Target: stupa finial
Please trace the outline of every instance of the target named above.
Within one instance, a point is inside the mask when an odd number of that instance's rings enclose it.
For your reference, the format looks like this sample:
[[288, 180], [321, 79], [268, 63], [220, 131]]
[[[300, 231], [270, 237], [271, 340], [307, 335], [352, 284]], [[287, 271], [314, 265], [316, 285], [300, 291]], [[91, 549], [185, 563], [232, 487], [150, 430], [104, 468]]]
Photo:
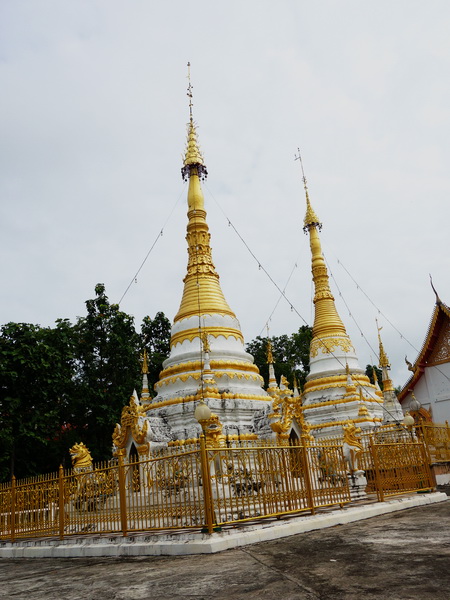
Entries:
[[207, 175], [207, 171], [202, 154], [199, 147], [197, 133], [193, 118], [193, 87], [191, 83], [190, 68], [190, 62], [188, 62], [188, 82], [187, 95], [189, 99], [189, 109], [190, 117], [188, 126], [187, 144], [183, 164], [181, 171], [183, 179], [186, 180], [193, 174], [197, 175], [202, 179], [206, 179]]
[[304, 230], [306, 234], [310, 226], [314, 226], [321, 230], [322, 226], [320, 221], [312, 207], [310, 202], [308, 188], [301, 155], [299, 147], [298, 149], [297, 147], [298, 155], [295, 156], [295, 160], [299, 160], [301, 168], [302, 174], [302, 179], [305, 192], [306, 200], [306, 212], [304, 220]]
[[188, 76], [187, 74], [188, 82], [188, 88], [187, 95], [189, 98], [190, 120], [191, 119], [192, 121], [193, 117], [193, 102], [192, 100], [193, 96], [192, 91], [193, 87], [191, 83], [190, 68], [190, 62], [187, 63], [188, 71]]

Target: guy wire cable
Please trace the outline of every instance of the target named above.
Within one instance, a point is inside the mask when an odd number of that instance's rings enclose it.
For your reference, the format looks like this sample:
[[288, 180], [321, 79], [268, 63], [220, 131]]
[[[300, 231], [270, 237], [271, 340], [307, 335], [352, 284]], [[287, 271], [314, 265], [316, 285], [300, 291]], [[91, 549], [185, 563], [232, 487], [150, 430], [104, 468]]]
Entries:
[[[227, 221], [229, 226], [231, 226], [251, 255], [257, 263], [259, 268], [264, 272], [276, 288], [289, 304], [291, 308], [303, 321], [307, 325], [309, 325], [293, 304], [289, 300], [284, 292], [274, 280], [252, 251], [249, 246], [240, 234], [210, 190], [208, 186], [205, 185], [209, 193], [221, 211]], [[343, 369], [347, 366], [336, 356], [334, 352], [329, 350], [329, 353], [333, 356]], [[379, 404], [381, 406], [382, 410], [391, 416], [393, 416], [388, 409], [384, 406], [384, 401]], [[323, 344], [324, 344], [323, 340], [316, 335], [316, 339]], [[375, 355], [378, 356], [378, 353], [374, 351]], [[353, 374], [350, 375], [353, 379]]]
[[145, 257], [134, 276], [132, 278], [129, 284], [123, 294], [118, 303], [119, 306], [132, 285], [137, 279], [137, 277], [145, 264], [147, 260], [154, 248], [157, 242], [163, 235], [164, 229], [171, 218], [177, 206], [184, 191], [185, 185], [183, 185], [183, 188], [180, 193], [168, 216], [150, 248]]

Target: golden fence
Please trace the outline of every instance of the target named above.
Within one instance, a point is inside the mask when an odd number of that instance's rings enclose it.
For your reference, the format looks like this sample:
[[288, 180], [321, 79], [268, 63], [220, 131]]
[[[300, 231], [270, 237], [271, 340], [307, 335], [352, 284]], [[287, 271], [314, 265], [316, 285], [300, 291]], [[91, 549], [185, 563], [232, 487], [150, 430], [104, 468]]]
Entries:
[[423, 443], [414, 440], [395, 442], [386, 442], [378, 443], [372, 438], [368, 445], [358, 456], [358, 467], [364, 471], [367, 481], [367, 493], [376, 492], [379, 501], [384, 501], [385, 497], [414, 492], [430, 490], [434, 488], [434, 481], [428, 460], [427, 452]]
[[[243, 446], [207, 448], [203, 436], [199, 444], [169, 448], [139, 462], [125, 462], [122, 457], [92, 468], [71, 470], [60, 468], [60, 472], [0, 485], [0, 539], [13, 542], [20, 539], [42, 537], [63, 538], [74, 535], [126, 534], [130, 532], [203, 530], [212, 533], [217, 527], [309, 511], [313, 514], [319, 507], [342, 506], [351, 501], [348, 470], [341, 443], [315, 443], [308, 445], [258, 445], [258, 441]], [[370, 442], [360, 455], [360, 467], [366, 471], [369, 492], [376, 492], [380, 500], [390, 495], [432, 488], [426, 452], [421, 442], [381, 443]]]
[[429, 457], [429, 461], [432, 463], [437, 463], [450, 462], [450, 427], [448, 422], [441, 424], [422, 422], [416, 429], [418, 437], [423, 441], [427, 449]]

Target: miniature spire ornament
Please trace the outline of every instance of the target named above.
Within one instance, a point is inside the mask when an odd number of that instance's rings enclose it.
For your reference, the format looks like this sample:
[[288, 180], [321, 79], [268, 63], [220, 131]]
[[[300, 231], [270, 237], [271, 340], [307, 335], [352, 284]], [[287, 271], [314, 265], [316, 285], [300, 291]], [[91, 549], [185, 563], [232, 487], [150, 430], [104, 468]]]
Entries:
[[384, 423], [401, 422], [403, 418], [403, 412], [400, 404], [398, 400], [390, 377], [388, 372], [390, 369], [390, 364], [382, 342], [380, 333], [383, 328], [378, 326], [378, 321], [376, 321], [379, 345], [379, 366], [382, 371], [382, 376], [383, 392], [382, 390], [384, 412], [383, 419]]
[[267, 355], [267, 362], [269, 370], [269, 379], [267, 391], [272, 397], [278, 397], [279, 390], [276, 379], [275, 375], [273, 354], [272, 345], [270, 338], [267, 338], [267, 347], [266, 351]]
[[142, 375], [142, 385], [141, 402], [149, 402], [150, 398], [150, 394], [148, 384], [148, 358], [147, 351], [145, 347], [142, 356], [142, 365], [141, 369]]

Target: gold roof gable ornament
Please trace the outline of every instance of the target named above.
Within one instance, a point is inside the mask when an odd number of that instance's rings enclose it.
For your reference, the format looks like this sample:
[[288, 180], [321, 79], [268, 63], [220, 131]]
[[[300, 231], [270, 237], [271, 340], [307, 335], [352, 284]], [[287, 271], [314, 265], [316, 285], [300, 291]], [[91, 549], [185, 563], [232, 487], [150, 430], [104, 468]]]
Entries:
[[129, 405], [122, 408], [121, 420], [120, 424], [117, 423], [112, 436], [113, 444], [115, 448], [114, 455], [124, 454], [130, 434], [137, 447], [139, 454], [146, 454], [149, 450], [149, 442], [147, 442], [148, 427], [149, 425], [148, 421], [142, 418], [141, 408], [135, 392], [130, 398]]

